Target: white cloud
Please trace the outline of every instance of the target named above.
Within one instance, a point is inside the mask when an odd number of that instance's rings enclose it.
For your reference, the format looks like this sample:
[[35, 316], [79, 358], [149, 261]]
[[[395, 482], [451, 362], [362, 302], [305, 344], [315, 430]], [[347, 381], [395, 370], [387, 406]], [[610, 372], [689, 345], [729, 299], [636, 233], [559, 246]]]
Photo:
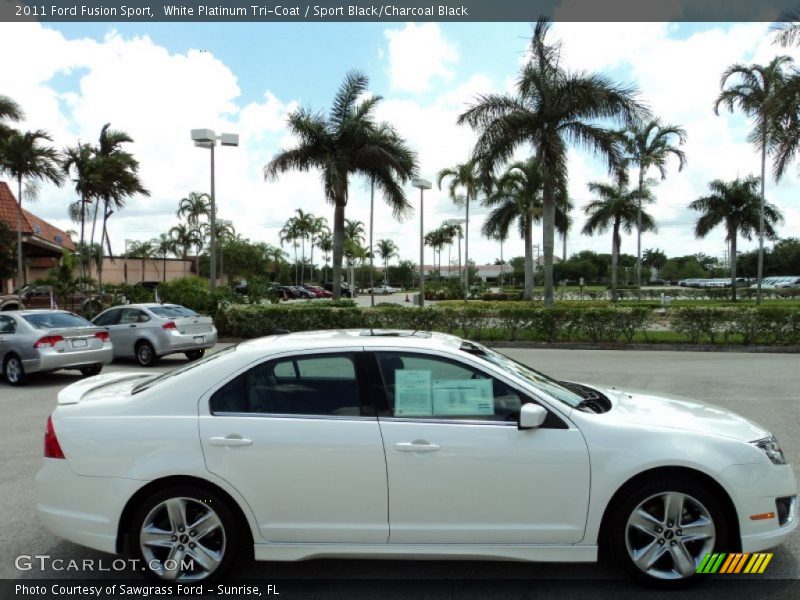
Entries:
[[417, 93], [426, 91], [431, 87], [433, 80], [440, 78], [447, 82], [451, 81], [454, 75], [451, 66], [458, 61], [459, 55], [455, 45], [444, 38], [438, 24], [434, 23], [417, 24], [407, 23], [403, 29], [390, 29], [383, 32], [388, 41], [389, 72], [392, 90]]

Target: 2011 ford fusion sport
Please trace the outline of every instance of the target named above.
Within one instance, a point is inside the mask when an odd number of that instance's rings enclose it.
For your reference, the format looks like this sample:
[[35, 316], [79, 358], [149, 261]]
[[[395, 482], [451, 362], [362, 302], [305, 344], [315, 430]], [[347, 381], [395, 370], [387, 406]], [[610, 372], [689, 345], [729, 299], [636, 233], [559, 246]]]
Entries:
[[154, 577], [184, 581], [221, 577], [246, 553], [260, 560], [295, 560], [320, 557], [419, 558], [499, 558], [538, 561], [595, 561], [602, 550], [636, 578], [666, 586], [690, 581], [707, 553], [719, 551], [760, 551], [780, 544], [797, 526], [797, 488], [793, 474], [771, 432], [744, 418], [713, 405], [557, 381], [478, 344], [441, 334], [369, 330], [312, 332], [269, 337], [242, 343], [163, 375], [114, 373], [83, 380], [63, 389], [45, 430], [45, 458], [37, 479], [39, 517], [51, 531], [76, 543], [111, 553], [127, 552], [142, 560]]

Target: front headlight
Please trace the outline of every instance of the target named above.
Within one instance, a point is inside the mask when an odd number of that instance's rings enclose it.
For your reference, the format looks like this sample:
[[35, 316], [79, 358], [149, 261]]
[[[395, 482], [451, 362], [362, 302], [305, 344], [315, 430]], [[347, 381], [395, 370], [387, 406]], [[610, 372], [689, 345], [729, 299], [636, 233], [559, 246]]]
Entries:
[[774, 435], [769, 437], [751, 442], [764, 452], [773, 464], [780, 465], [786, 464], [786, 462], [782, 451]]

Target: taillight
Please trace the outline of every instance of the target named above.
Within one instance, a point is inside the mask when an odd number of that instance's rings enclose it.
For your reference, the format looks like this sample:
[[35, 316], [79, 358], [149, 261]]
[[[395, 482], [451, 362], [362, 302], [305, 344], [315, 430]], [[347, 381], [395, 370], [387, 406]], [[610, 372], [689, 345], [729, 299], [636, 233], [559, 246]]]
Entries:
[[168, 321], [162, 325], [162, 329], [167, 330], [177, 330], [177, 328], [176, 324], [172, 321]]
[[52, 422], [52, 416], [48, 416], [44, 438], [44, 458], [65, 459], [65, 457], [58, 441]]
[[99, 339], [103, 342], [106, 342], [110, 340], [110, 338], [109, 333], [105, 331], [101, 331], [101, 332], [96, 333], [94, 337]]
[[63, 337], [59, 335], [54, 335], [52, 336], [46, 336], [41, 338], [34, 344], [34, 348], [46, 348], [55, 346], [59, 342], [64, 341]]

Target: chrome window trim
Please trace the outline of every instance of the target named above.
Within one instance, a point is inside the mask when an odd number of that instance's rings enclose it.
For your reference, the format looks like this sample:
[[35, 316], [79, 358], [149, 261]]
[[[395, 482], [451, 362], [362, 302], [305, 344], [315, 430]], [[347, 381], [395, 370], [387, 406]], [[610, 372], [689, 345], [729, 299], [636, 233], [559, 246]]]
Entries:
[[437, 418], [415, 417], [388, 417], [380, 416], [379, 421], [400, 422], [407, 422], [417, 424], [452, 424], [469, 425], [492, 426], [511, 427], [518, 428], [518, 420], [510, 421], [499, 421], [468, 419], [447, 419]]
[[213, 417], [221, 416], [230, 417], [248, 417], [263, 418], [286, 419], [315, 420], [320, 420], [325, 419], [341, 421], [341, 420], [356, 421], [377, 421], [377, 416], [360, 416], [338, 415], [306, 415], [287, 413], [269, 413], [247, 412], [210, 412], [209, 415]]

